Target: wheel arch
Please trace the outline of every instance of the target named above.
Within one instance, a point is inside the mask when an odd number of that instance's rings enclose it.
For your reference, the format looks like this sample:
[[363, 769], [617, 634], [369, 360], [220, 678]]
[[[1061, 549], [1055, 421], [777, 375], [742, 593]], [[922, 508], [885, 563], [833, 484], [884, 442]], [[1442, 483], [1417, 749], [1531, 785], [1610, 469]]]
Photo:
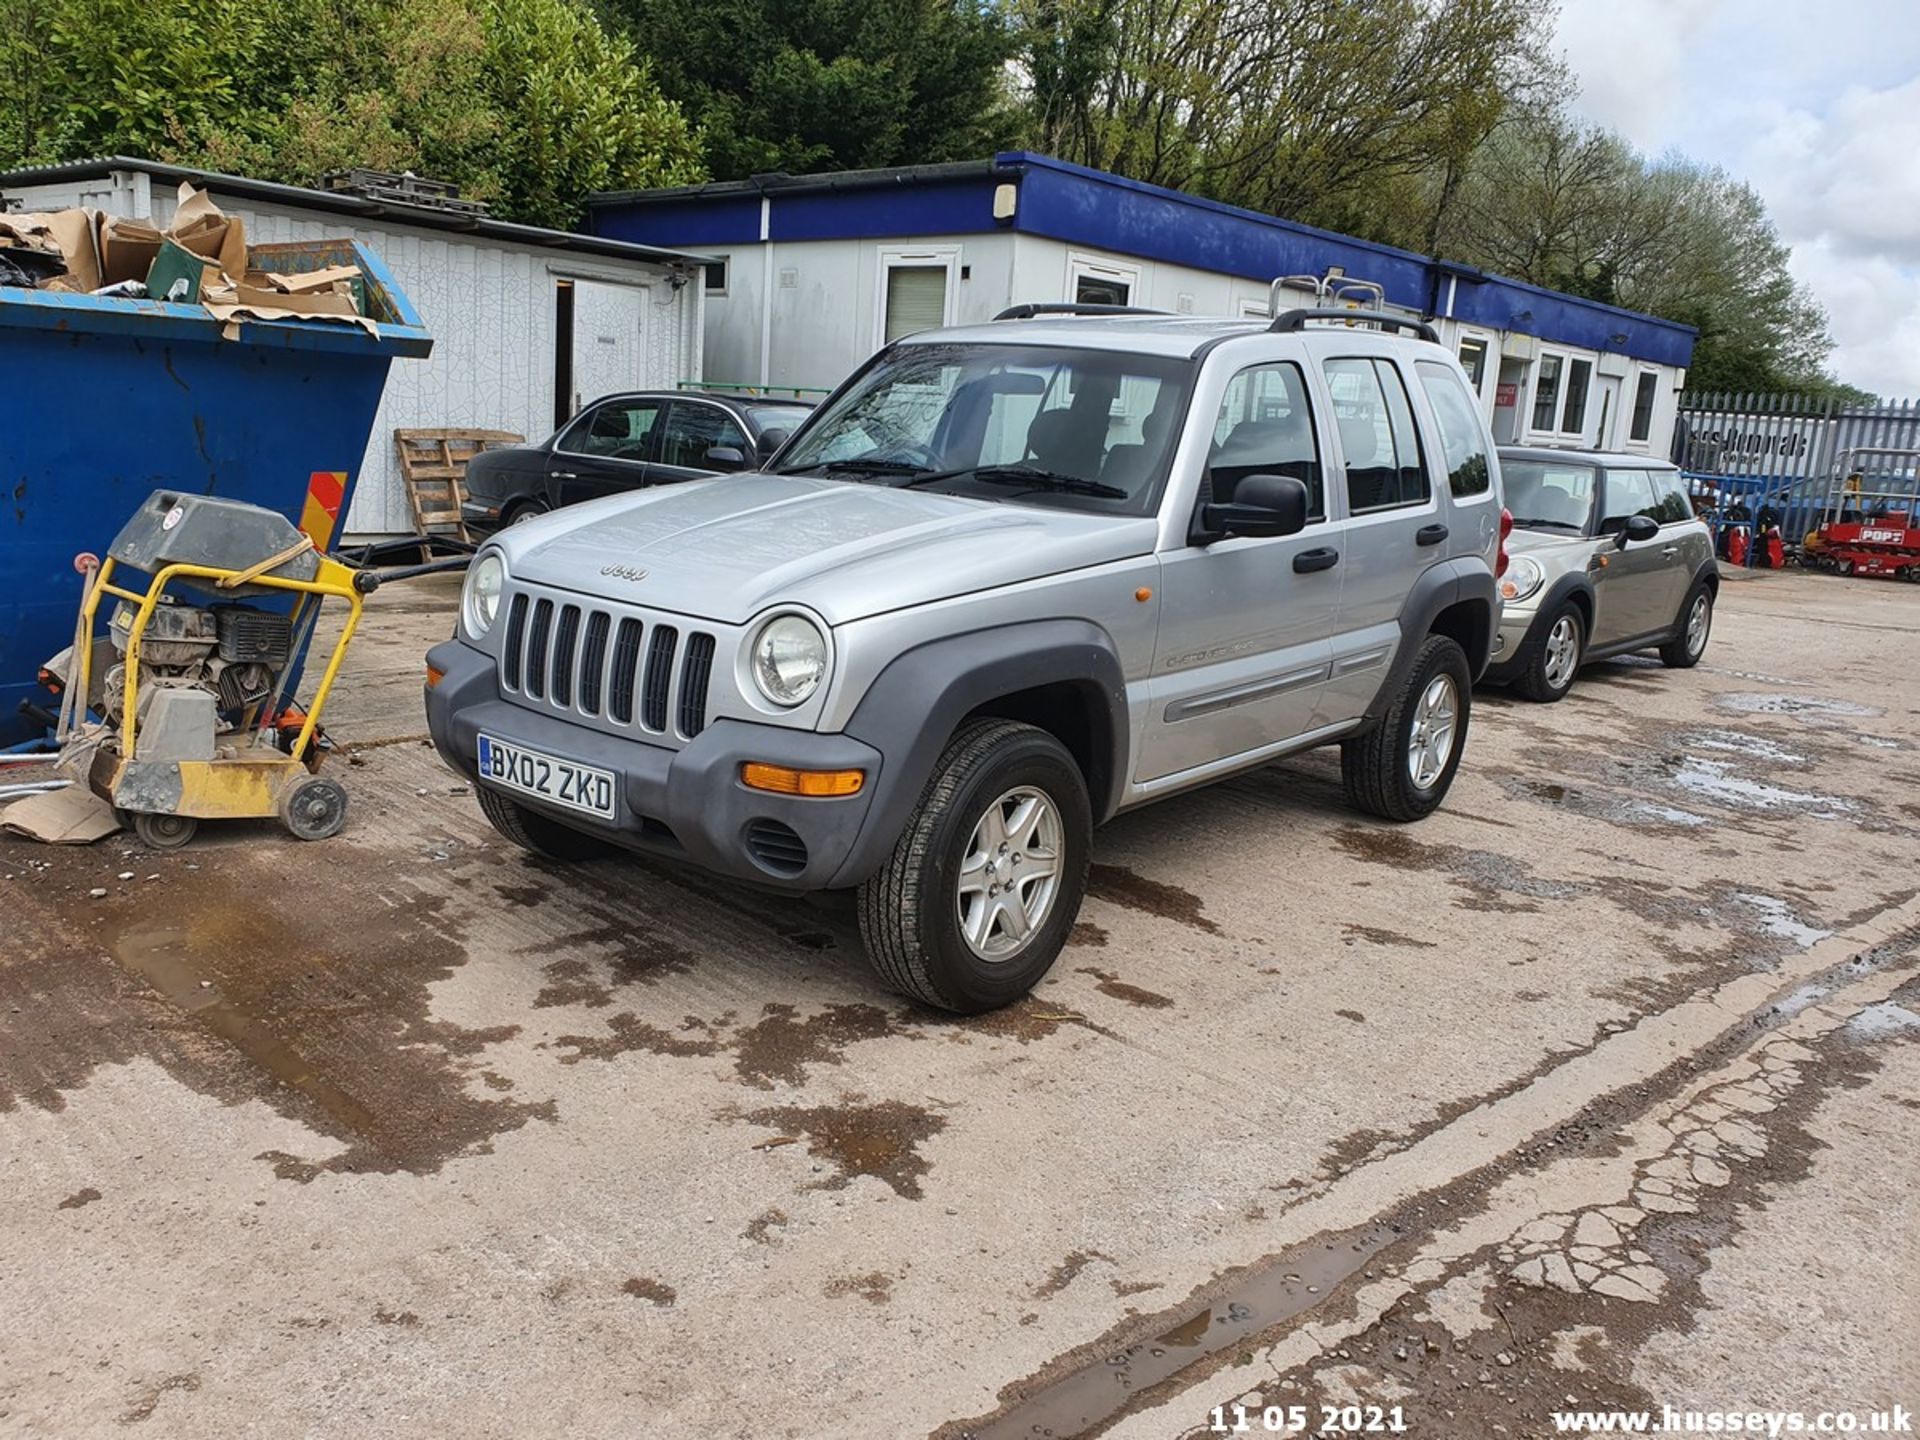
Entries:
[[895, 657], [871, 684], [844, 729], [847, 734], [875, 748], [884, 758], [869, 815], [851, 855], [833, 881], [835, 887], [858, 883], [882, 864], [916, 803], [950, 737], [969, 720], [993, 716], [1032, 724], [1054, 735], [1074, 757], [1086, 782], [1096, 825], [1116, 810], [1127, 769], [1130, 741], [1124, 674], [1110, 636], [1090, 621], [1060, 619], [979, 630], [926, 643]]

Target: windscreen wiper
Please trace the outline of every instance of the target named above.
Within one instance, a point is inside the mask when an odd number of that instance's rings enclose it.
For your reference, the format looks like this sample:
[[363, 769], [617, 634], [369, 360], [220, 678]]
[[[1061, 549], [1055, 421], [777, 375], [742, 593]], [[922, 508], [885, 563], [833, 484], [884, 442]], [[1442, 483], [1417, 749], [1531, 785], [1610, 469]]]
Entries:
[[915, 475], [901, 482], [901, 488], [911, 488], [951, 479], [970, 479], [987, 483], [1121, 500], [1131, 499], [1131, 492], [1102, 482], [1059, 473], [1024, 464], [1000, 464], [986, 466], [964, 467]]
[[795, 475], [820, 472], [886, 475], [917, 475], [926, 470], [925, 466], [911, 462], [874, 457], [844, 459], [778, 472]]
[[1578, 522], [1569, 522], [1540, 518], [1528, 518], [1516, 517], [1512, 523], [1520, 527], [1544, 527], [1568, 529], [1578, 531], [1584, 529], [1584, 525]]

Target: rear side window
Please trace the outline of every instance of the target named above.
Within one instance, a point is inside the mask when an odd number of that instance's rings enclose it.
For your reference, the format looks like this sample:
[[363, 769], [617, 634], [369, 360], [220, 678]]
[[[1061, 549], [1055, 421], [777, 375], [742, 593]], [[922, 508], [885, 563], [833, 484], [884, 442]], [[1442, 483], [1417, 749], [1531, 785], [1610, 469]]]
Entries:
[[1654, 497], [1654, 509], [1648, 513], [1662, 524], [1678, 522], [1693, 518], [1694, 512], [1680, 472], [1671, 470], [1648, 470], [1647, 473]]
[[1417, 361], [1415, 369], [1435, 416], [1452, 496], [1462, 499], [1484, 494], [1491, 488], [1488, 452], [1478, 412], [1458, 376], [1451, 368], [1433, 361]]
[[1324, 361], [1324, 371], [1332, 398], [1345, 461], [1349, 509], [1352, 514], [1423, 503], [1430, 499], [1430, 488], [1421, 457], [1407, 393], [1397, 368], [1387, 361], [1367, 358], [1343, 358]]
[[1326, 517], [1324, 480], [1301, 370], [1290, 362], [1249, 366], [1230, 379], [1216, 418], [1208, 471], [1215, 503], [1229, 503], [1240, 482], [1252, 474], [1276, 474], [1300, 479], [1309, 487], [1309, 519], [1317, 521]]
[[1623, 529], [1628, 518], [1635, 515], [1653, 515], [1656, 504], [1654, 489], [1647, 472], [1640, 470], [1608, 470], [1605, 481], [1605, 508], [1600, 528], [1601, 534], [1617, 534]]

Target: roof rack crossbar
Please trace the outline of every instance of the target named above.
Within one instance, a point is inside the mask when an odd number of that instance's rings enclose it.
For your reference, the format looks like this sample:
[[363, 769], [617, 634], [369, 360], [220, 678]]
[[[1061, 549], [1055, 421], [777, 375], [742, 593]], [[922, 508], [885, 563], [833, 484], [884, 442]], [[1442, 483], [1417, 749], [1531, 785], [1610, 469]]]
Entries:
[[1335, 320], [1376, 325], [1406, 331], [1435, 344], [1441, 343], [1439, 334], [1431, 324], [1421, 320], [1395, 315], [1379, 310], [1353, 309], [1336, 306], [1291, 309], [1277, 316], [1268, 328], [1272, 333], [1296, 333], [1305, 329], [1310, 321]]
[[1126, 315], [1165, 315], [1171, 313], [1160, 310], [1115, 304], [1063, 302], [1019, 303], [1002, 311], [993, 317], [995, 321], [1019, 320], [1051, 315], [1105, 316]]

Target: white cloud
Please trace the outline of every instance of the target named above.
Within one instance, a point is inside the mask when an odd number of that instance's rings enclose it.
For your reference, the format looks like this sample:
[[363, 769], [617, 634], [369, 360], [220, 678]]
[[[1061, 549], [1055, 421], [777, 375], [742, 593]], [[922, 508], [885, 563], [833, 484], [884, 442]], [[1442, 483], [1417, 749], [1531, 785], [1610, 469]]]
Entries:
[[1565, 0], [1558, 21], [1557, 38], [1580, 89], [1578, 109], [1591, 120], [1621, 133], [1643, 150], [1664, 150], [1670, 125], [1681, 98], [1680, 76], [1689, 51], [1721, 8], [1721, 0]]
[[1841, 379], [1892, 396], [1920, 396], [1920, 29], [1913, 0], [1827, 0], [1814, 11], [1794, 0], [1564, 0], [1558, 35], [1582, 91], [1574, 108], [1655, 153], [1673, 149], [1724, 167], [1758, 191], [1794, 253], [1793, 270], [1828, 308], [1837, 345], [1831, 364]]
[[1895, 400], [1920, 396], [1920, 271], [1895, 265], [1884, 258], [1863, 259], [1838, 252], [1824, 239], [1796, 245], [1791, 267], [1796, 277], [1809, 285], [1826, 305], [1836, 346], [1829, 366], [1841, 379]]

